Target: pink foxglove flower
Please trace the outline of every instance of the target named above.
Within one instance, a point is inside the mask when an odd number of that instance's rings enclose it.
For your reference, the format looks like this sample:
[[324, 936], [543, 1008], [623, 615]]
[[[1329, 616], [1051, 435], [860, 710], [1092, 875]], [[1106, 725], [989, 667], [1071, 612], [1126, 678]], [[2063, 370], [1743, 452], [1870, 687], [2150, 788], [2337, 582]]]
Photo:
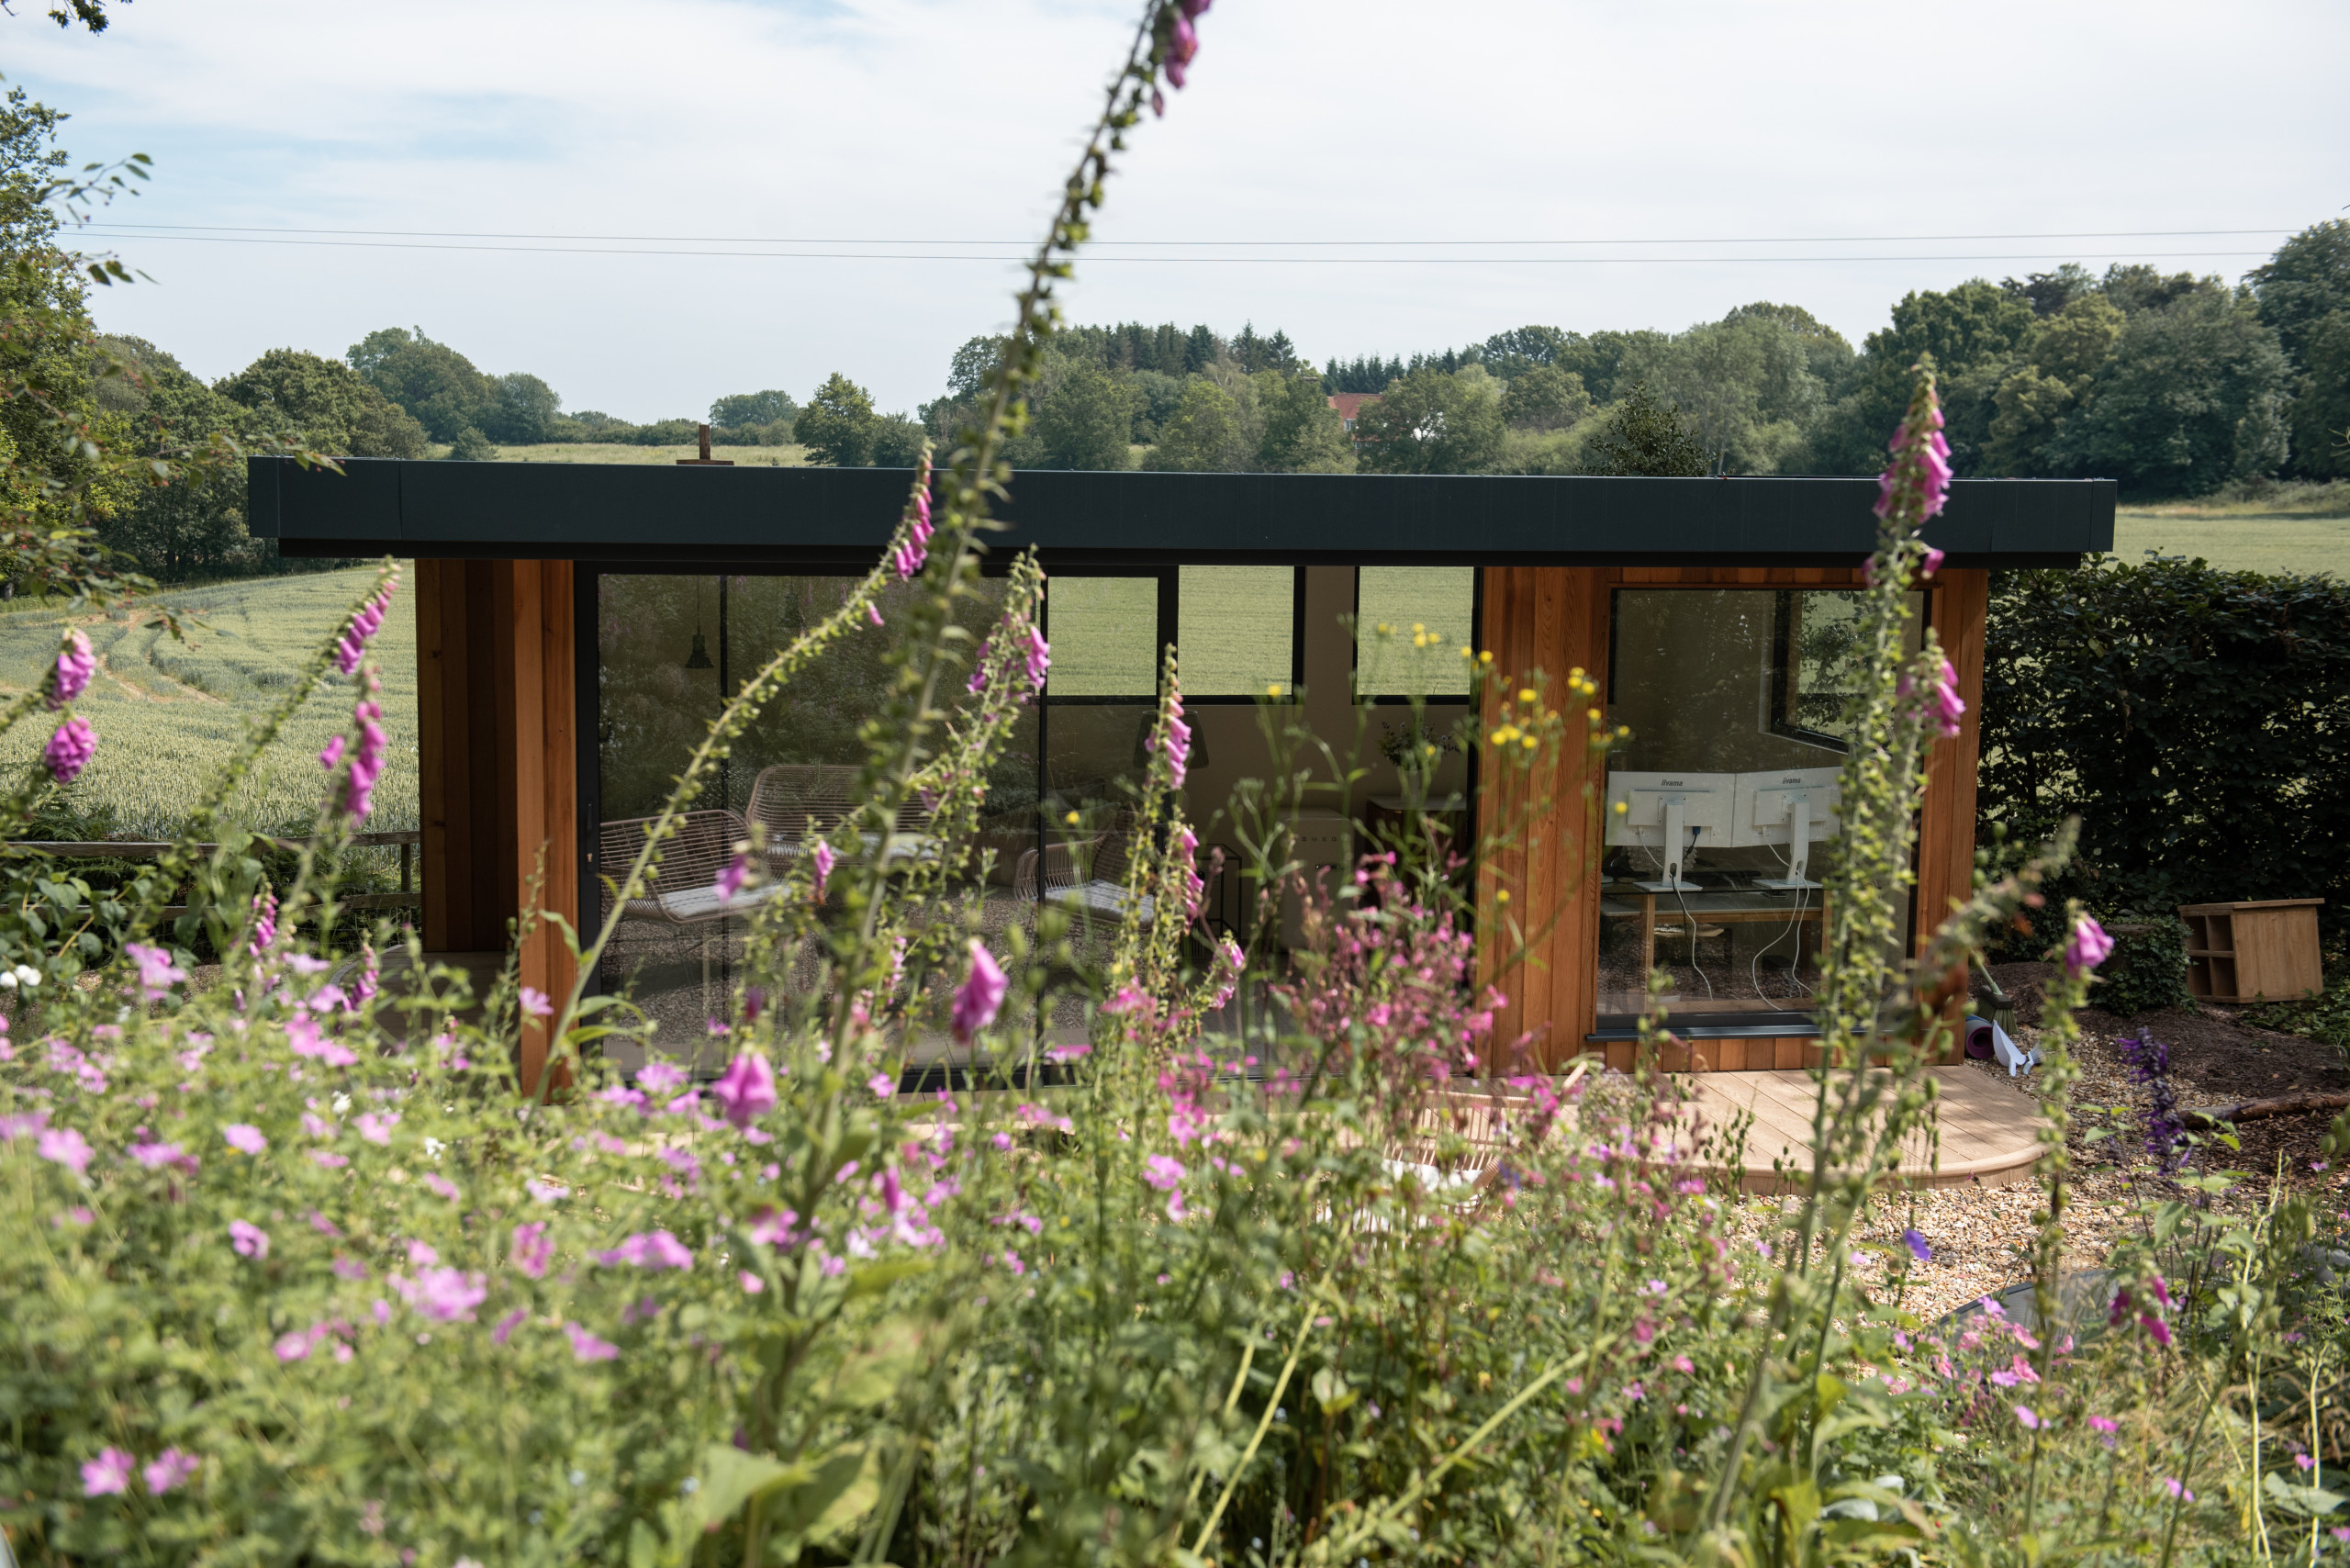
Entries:
[[265, 889], [255, 895], [252, 912], [252, 933], [249, 950], [255, 958], [264, 954], [274, 945], [276, 934], [275, 915], [278, 906], [273, 890]]
[[987, 670], [991, 650], [991, 638], [982, 642], [973, 655], [973, 669], [967, 685], [967, 694], [977, 695], [984, 689], [987, 681]]
[[718, 874], [713, 887], [720, 903], [731, 902], [742, 890], [748, 874], [748, 856], [737, 853]]
[[396, 577], [362, 605], [354, 613], [337, 644], [336, 655], [338, 668], [347, 677], [356, 671], [368, 644], [380, 628], [397, 585]]
[[1942, 734], [1946, 737], [1954, 738], [1962, 733], [1961, 721], [1967, 706], [1956, 690], [1958, 677], [1953, 666], [1945, 659], [1936, 685], [1937, 720]]
[[142, 1473], [147, 1490], [151, 1495], [162, 1495], [191, 1481], [201, 1469], [201, 1462], [196, 1457], [175, 1448], [168, 1448], [145, 1466]]
[[347, 1010], [355, 1012], [376, 995], [380, 988], [380, 959], [369, 942], [363, 941], [361, 951], [362, 967], [351, 992]]
[[1930, 577], [1939, 573], [1945, 559], [1945, 553], [1941, 549], [1930, 546], [1926, 552], [1921, 570], [1923, 576]]
[[1881, 520], [1900, 510], [1901, 521], [1915, 528], [1942, 510], [1952, 477], [1949, 445], [1942, 433], [1944, 421], [1930, 375], [1922, 376], [1905, 420], [1887, 444], [1894, 459], [1880, 476], [1880, 496], [1874, 510]]
[[757, 1051], [745, 1051], [735, 1057], [725, 1073], [713, 1084], [711, 1092], [720, 1103], [727, 1120], [739, 1129], [772, 1109], [778, 1103], [775, 1075], [765, 1055]]
[[269, 1140], [255, 1126], [239, 1123], [230, 1125], [223, 1129], [223, 1137], [231, 1148], [251, 1156], [258, 1156], [268, 1148]]
[[949, 1029], [957, 1042], [968, 1045], [977, 1032], [992, 1024], [1008, 991], [1008, 978], [978, 938], [969, 942], [970, 966], [967, 979], [955, 996]]
[[1031, 687], [1041, 689], [1045, 684], [1050, 666], [1050, 645], [1033, 625], [1026, 633], [1025, 668]]
[[73, 701], [87, 687], [95, 672], [96, 661], [88, 637], [79, 628], [69, 631], [56, 660], [55, 678], [48, 701], [51, 711], [61, 709]]
[[345, 749], [346, 737], [339, 734], [332, 737], [319, 754], [319, 761], [323, 770], [331, 773], [340, 763]]
[[1198, 44], [1196, 33], [1190, 17], [1179, 15], [1173, 22], [1166, 50], [1165, 69], [1169, 82], [1179, 90], [1186, 85], [1188, 65], [1197, 53]]
[[828, 842], [820, 840], [811, 854], [814, 869], [813, 887], [814, 896], [820, 900], [823, 897], [826, 882], [838, 859], [836, 853]]
[[867, 610], [867, 616], [871, 624], [876, 627], [880, 627], [885, 624], [884, 620], [876, 604], [868, 603]]
[[81, 1133], [72, 1128], [53, 1128], [40, 1133], [35, 1148], [39, 1158], [68, 1167], [78, 1174], [85, 1172], [94, 1152]]
[[70, 784], [85, 769], [94, 756], [96, 741], [95, 731], [86, 720], [77, 715], [66, 720], [53, 734], [44, 750], [43, 760], [57, 784]]
[[380, 706], [371, 700], [363, 700], [354, 706], [353, 716], [359, 737], [349, 772], [344, 802], [346, 812], [355, 821], [364, 821], [371, 811], [372, 790], [380, 776], [389, 742], [379, 722], [382, 716]]
[[80, 1468], [84, 1484], [84, 1495], [90, 1497], [127, 1494], [135, 1465], [134, 1456], [126, 1450], [110, 1447], [104, 1450], [95, 1459], [84, 1462]]
[[601, 1338], [575, 1322], [566, 1322], [564, 1326], [576, 1361], [583, 1363], [615, 1360], [620, 1353], [617, 1345]]
[[2078, 918], [2065, 949], [2064, 960], [2067, 972], [2077, 978], [2099, 966], [2112, 953], [2114, 943], [2094, 917], [2084, 914]]
[[230, 1221], [229, 1230], [232, 1249], [239, 1255], [259, 1261], [267, 1258], [271, 1240], [265, 1231], [243, 1220]]

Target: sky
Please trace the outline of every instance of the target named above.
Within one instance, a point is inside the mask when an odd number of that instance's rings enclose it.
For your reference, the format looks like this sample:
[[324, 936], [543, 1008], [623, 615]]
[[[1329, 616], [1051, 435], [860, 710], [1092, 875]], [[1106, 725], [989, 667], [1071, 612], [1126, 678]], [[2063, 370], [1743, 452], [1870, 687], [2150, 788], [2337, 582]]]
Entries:
[[[1980, 0], [1970, 6], [1536, 0], [1216, 0], [1187, 88], [1135, 134], [1064, 305], [1070, 319], [1280, 328], [1313, 360], [1443, 350], [1518, 325], [1679, 330], [1759, 298], [1802, 305], [1859, 343], [1906, 291], [2117, 258], [2236, 278], [2290, 232], [2350, 208], [2350, 5]], [[154, 179], [84, 236], [151, 277], [95, 302], [101, 327], [153, 340], [209, 379], [283, 345], [339, 356], [375, 327], [418, 326], [491, 372], [533, 371], [578, 409], [634, 420], [702, 416], [716, 396], [778, 386], [800, 398], [839, 370], [896, 411], [939, 395], [955, 346], [1008, 323], [1019, 255], [1041, 230], [1140, 6], [1070, 0], [412, 0], [393, 6], [297, 0], [134, 0], [101, 37], [60, 30], [23, 0], [0, 19], [0, 71], [72, 118], [62, 141], [78, 162], [149, 153]]]

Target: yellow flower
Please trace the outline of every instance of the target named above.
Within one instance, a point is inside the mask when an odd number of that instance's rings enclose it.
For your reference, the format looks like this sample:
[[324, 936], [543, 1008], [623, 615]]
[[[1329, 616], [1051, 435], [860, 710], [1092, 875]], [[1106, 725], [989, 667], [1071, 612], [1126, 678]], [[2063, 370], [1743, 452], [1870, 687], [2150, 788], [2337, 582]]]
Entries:
[[1494, 898], [1496, 904], [1506, 904], [1510, 900], [1510, 893], [1505, 888], [1495, 890]]
[[1416, 635], [1425, 633], [1426, 629], [1424, 623], [1418, 623], [1416, 622], [1413, 624], [1413, 632]]
[[1475, 651], [1472, 646], [1464, 645], [1460, 648], [1460, 656], [1467, 658], [1474, 658]]
[[1613, 803], [1613, 811], [1620, 815], [1628, 813], [1628, 801], [1620, 800]]
[[1280, 698], [1282, 694], [1282, 688], [1280, 683], [1268, 683], [1267, 693], [1268, 697]]
[[1604, 718], [1599, 709], [1595, 708], [1587, 711], [1587, 717], [1594, 722], [1598, 722]]
[[1388, 623], [1381, 622], [1376, 625], [1376, 633], [1382, 636], [1387, 636], [1392, 634], [1392, 628]]
[[1521, 689], [1517, 694], [1517, 700], [1524, 703], [1530, 703], [1537, 700], [1538, 694], [1532, 689]]
[[1531, 734], [1522, 736], [1522, 744], [1525, 748], [1530, 751], [1536, 749], [1539, 745], [1539, 738]]
[[1065, 821], [1067, 824], [1072, 826], [1079, 825], [1081, 821], [1080, 812], [1075, 810], [1071, 810], [1066, 814]]
[[1490, 664], [1494, 658], [1490, 650], [1478, 654], [1479, 662], [1485, 664]]

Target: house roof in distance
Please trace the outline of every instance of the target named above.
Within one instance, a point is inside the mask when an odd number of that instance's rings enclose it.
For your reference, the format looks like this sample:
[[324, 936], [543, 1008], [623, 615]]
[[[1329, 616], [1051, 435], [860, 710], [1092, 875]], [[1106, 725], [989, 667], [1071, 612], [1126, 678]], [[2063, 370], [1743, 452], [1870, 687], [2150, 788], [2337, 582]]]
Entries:
[[[1876, 483], [1868, 477], [1657, 478], [1022, 471], [996, 513], [1009, 527], [990, 540], [999, 555], [1035, 545], [1049, 566], [1192, 563], [1657, 566], [1852, 566], [1874, 546]], [[341, 472], [303, 468], [287, 457], [249, 459], [249, 527], [289, 555], [558, 559], [653, 565], [702, 562], [772, 569], [865, 568], [878, 556], [905, 505], [911, 470], [344, 460]], [[2112, 547], [2117, 487], [2111, 480], [1960, 480], [1925, 535], [1958, 566], [2065, 566]]]

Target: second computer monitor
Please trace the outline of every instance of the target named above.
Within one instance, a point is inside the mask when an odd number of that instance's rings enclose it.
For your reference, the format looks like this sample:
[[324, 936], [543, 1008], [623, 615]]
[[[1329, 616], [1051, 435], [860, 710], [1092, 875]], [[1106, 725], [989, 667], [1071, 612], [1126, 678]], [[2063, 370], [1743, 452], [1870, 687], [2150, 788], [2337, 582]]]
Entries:
[[1656, 872], [1653, 879], [1637, 879], [1639, 885], [1654, 892], [1695, 890], [1684, 875], [1684, 866], [1693, 851], [1722, 846], [1731, 841], [1739, 776], [1726, 773], [1667, 773], [1611, 771], [1607, 778], [1606, 844], [1647, 848]]
[[1783, 878], [1761, 878], [1761, 885], [1787, 888], [1813, 888], [1818, 885], [1808, 879], [1808, 855], [1811, 843], [1841, 834], [1840, 769], [1816, 767], [1738, 774], [1734, 822], [1727, 841], [1733, 846], [1768, 846], [1785, 847], [1787, 875]]

